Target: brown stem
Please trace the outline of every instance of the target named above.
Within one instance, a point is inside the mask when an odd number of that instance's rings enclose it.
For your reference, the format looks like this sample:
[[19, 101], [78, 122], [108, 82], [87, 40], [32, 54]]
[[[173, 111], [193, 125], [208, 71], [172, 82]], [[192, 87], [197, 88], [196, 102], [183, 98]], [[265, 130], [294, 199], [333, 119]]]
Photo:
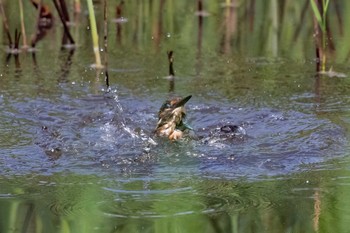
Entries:
[[[117, 5], [116, 10], [116, 18], [117, 20], [121, 20], [122, 16], [123, 7], [124, 3], [124, 0], [121, 0], [119, 4]], [[121, 23], [117, 23], [116, 25], [117, 31], [117, 39], [120, 45], [121, 41], [122, 25]]]
[[71, 44], [75, 44], [74, 40], [71, 35], [69, 31], [69, 29], [66, 23], [66, 21], [64, 15], [61, 11], [58, 3], [57, 0], [53, 0], [53, 2], [59, 15], [64, 28], [64, 32], [67, 36]]
[[109, 85], [109, 81], [108, 64], [108, 55], [107, 51], [108, 47], [108, 17], [107, 4], [107, 0], [104, 0], [104, 51], [105, 69], [105, 81], [108, 91]]
[[[199, 58], [201, 55], [202, 42], [203, 32], [203, 16], [202, 14], [198, 14], [198, 39], [197, 43], [198, 55]], [[198, 12], [202, 12], [203, 10], [203, 5], [202, 0], [198, 0], [197, 3], [197, 10]]]
[[19, 47], [19, 43], [21, 35], [21, 32], [18, 32], [17, 28], [15, 31], [15, 38], [14, 49], [17, 49], [18, 51]]
[[169, 75], [171, 76], [175, 76], [175, 75], [173, 67], [173, 51], [169, 51], [167, 52], [169, 64]]
[[63, 17], [67, 23], [68, 22], [70, 21], [69, 14], [67, 8], [67, 4], [66, 6], [65, 0], [59, 0], [60, 7]]
[[[314, 35], [316, 50], [316, 71], [318, 72], [322, 70], [321, 65], [322, 61], [323, 63], [324, 55], [325, 51], [322, 45], [324, 43], [322, 43], [325, 38], [323, 38], [323, 34], [322, 34], [320, 26], [315, 16], [313, 16], [314, 31]], [[319, 9], [320, 14], [323, 15], [323, 10], [322, 3], [319, 1], [321, 0], [314, 0]]]
[[9, 30], [8, 22], [4, 9], [3, 5], [2, 0], [0, 0], [0, 9], [3, 20], [3, 22], [4, 28], [8, 38], [9, 42], [9, 47], [12, 48], [13, 46], [12, 38], [10, 33]]
[[169, 84], [169, 92], [174, 92], [175, 86], [175, 73], [173, 67], [173, 51], [169, 51], [167, 52], [169, 64], [169, 77], [170, 75]]

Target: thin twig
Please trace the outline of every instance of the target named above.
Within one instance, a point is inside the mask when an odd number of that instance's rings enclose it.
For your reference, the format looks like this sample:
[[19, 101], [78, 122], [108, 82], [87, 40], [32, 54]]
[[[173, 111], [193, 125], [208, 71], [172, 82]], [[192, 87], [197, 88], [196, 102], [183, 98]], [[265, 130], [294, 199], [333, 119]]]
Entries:
[[104, 0], [104, 52], [105, 70], [105, 80], [107, 88], [108, 91], [109, 89], [109, 81], [108, 64], [108, 44], [108, 19], [107, 4], [107, 0]]
[[61, 10], [58, 4], [57, 0], [53, 0], [53, 2], [56, 8], [62, 23], [64, 28], [64, 32], [67, 36], [71, 44], [75, 44], [74, 40], [71, 35], [69, 31], [69, 29], [66, 22], [64, 15], [61, 11]]
[[19, 48], [19, 43], [21, 35], [21, 34], [22, 33], [17, 31], [19, 30], [15, 29], [15, 36], [14, 49], [18, 50]]
[[168, 57], [169, 67], [169, 91], [170, 93], [174, 92], [175, 86], [175, 73], [173, 67], [173, 60], [174, 62], [173, 55], [173, 51], [168, 51], [167, 53]]

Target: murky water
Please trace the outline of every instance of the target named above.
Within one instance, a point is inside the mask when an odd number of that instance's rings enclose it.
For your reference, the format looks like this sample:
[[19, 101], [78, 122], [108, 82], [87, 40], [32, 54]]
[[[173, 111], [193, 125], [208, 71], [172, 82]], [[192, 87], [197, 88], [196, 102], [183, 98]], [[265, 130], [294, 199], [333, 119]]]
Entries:
[[[80, 19], [76, 35], [84, 35], [86, 40], [81, 39], [75, 52], [59, 51], [60, 38], [53, 33], [60, 33], [57, 28], [39, 46], [34, 64], [30, 53], [20, 54], [20, 66], [12, 60], [3, 63], [0, 74], [0, 207], [0, 232], [247, 232], [347, 232], [347, 224], [350, 217], [348, 197], [350, 180], [348, 151], [349, 121], [349, 78], [316, 76], [312, 53], [306, 61], [288, 57], [272, 58], [268, 55], [254, 54], [232, 56], [219, 51], [211, 39], [193, 47], [194, 41], [187, 41], [180, 34], [159, 32], [165, 38], [150, 38], [133, 44], [126, 32], [120, 40], [113, 35], [109, 55], [110, 91], [106, 91], [103, 72], [89, 67], [94, 62], [89, 31], [84, 26], [88, 21]], [[154, 137], [152, 133], [157, 123], [157, 112], [164, 101], [171, 95], [187, 96], [191, 94], [192, 98], [187, 104], [187, 121], [194, 129], [194, 135], [179, 142]], [[166, 50], [175, 50], [175, 89], [169, 94], [168, 66]], [[242, 137], [232, 137], [219, 131], [223, 125], [240, 125], [248, 134]], [[204, 29], [211, 29], [210, 23], [220, 17], [213, 15], [206, 19]], [[346, 64], [336, 63], [335, 68], [345, 74], [349, 70]], [[132, 19], [123, 26], [126, 31], [132, 25]], [[194, 17], [191, 10], [184, 12]]]

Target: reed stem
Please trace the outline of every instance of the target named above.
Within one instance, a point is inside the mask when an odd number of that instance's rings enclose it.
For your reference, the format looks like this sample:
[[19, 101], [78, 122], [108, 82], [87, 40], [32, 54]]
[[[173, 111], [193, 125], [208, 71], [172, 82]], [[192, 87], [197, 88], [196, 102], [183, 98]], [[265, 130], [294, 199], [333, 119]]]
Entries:
[[99, 47], [98, 36], [96, 22], [92, 0], [87, 0], [89, 14], [90, 22], [90, 26], [93, 42], [93, 48], [95, 56], [95, 60], [96, 62], [95, 64], [97, 68], [101, 68], [102, 67], [100, 54]]
[[53, 0], [53, 2], [56, 8], [59, 15], [64, 28], [64, 32], [67, 36], [71, 44], [75, 44], [75, 42], [70, 33], [69, 29], [67, 25], [68, 13], [67, 14], [66, 16], [64, 13], [63, 6], [60, 7], [58, 2], [56, 1], [58, 0]]
[[321, 70], [325, 72], [326, 60], [326, 51], [327, 43], [326, 45], [327, 31], [327, 17], [326, 19], [329, 4], [330, 0], [310, 0], [313, 12], [314, 12], [314, 16], [319, 25], [319, 28], [321, 28], [322, 34], [321, 43], [320, 43], [322, 47], [321, 64]]
[[23, 48], [26, 49], [28, 48], [27, 39], [25, 30], [24, 19], [23, 4], [23, 0], [19, 0], [20, 15], [21, 27], [21, 31], [23, 38]]
[[109, 82], [108, 65], [108, 55], [107, 51], [108, 47], [108, 19], [107, 4], [107, 0], [104, 0], [104, 53], [105, 71], [105, 80], [107, 88], [108, 91], [109, 87]]
[[2, 14], [4, 28], [6, 32], [9, 42], [9, 48], [11, 49], [13, 46], [13, 44], [10, 32], [9, 31], [8, 21], [5, 13], [2, 0], [0, 0], [0, 10], [1, 16]]
[[174, 60], [173, 56], [173, 52], [172, 50], [167, 52], [169, 65], [169, 93], [173, 93], [175, 89], [175, 74], [173, 66], [173, 62]]

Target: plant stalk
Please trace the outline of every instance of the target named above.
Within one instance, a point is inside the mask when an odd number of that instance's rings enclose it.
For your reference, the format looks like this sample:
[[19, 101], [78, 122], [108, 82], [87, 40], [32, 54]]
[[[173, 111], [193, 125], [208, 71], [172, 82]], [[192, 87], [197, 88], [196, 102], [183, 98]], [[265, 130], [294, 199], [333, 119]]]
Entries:
[[11, 49], [13, 46], [13, 44], [10, 32], [9, 31], [8, 21], [5, 13], [5, 9], [4, 11], [2, 0], [0, 0], [0, 12], [2, 16], [3, 20], [4, 29], [5, 29], [9, 42], [9, 48]]
[[26, 49], [28, 48], [27, 39], [25, 29], [24, 21], [23, 4], [23, 0], [19, 0], [20, 15], [21, 25], [21, 30], [23, 38], [23, 48]]
[[100, 54], [99, 47], [98, 36], [96, 22], [92, 0], [87, 0], [89, 14], [90, 22], [90, 26], [93, 42], [93, 48], [95, 56], [95, 60], [96, 62], [95, 64], [97, 68], [101, 68], [102, 67]]
[[107, 88], [108, 91], [109, 87], [109, 82], [108, 65], [108, 55], [107, 51], [108, 47], [108, 21], [107, 4], [107, 0], [104, 0], [104, 53], [105, 71], [105, 81]]
[[58, 0], [53, 0], [53, 2], [59, 15], [64, 28], [64, 32], [67, 36], [71, 44], [75, 44], [74, 40], [71, 35], [68, 27], [66, 21], [66, 17], [63, 12], [62, 7], [62, 6], [60, 7], [58, 2], [56, 1]]

